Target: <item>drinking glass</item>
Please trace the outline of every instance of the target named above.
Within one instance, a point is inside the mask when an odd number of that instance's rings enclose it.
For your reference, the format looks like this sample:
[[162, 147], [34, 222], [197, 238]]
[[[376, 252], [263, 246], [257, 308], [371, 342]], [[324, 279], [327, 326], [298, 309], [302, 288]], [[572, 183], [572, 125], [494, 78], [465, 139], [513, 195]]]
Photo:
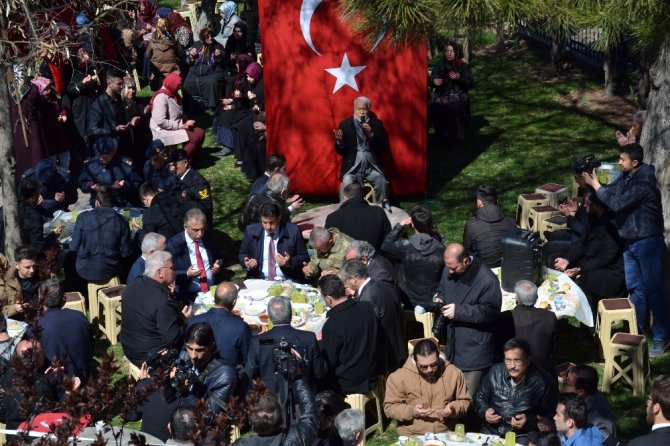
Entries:
[[516, 437], [515, 432], [511, 431], [507, 431], [505, 435], [505, 439], [504, 446], [516, 446]]
[[465, 435], [465, 428], [464, 424], [459, 424], [461, 423], [455, 425], [455, 432], [462, 435]]

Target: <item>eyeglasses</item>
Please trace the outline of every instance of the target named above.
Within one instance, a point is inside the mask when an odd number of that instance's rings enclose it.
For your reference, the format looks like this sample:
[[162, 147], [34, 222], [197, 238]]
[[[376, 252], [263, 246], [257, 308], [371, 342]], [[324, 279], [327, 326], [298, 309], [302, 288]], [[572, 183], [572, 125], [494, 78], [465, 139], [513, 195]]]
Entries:
[[175, 271], [175, 267], [173, 266], [165, 267], [165, 266], [160, 269], [168, 269], [172, 271]]
[[525, 358], [523, 359], [511, 359], [505, 358], [504, 361], [505, 364], [508, 365], [512, 364], [516, 366], [522, 365], [526, 360]]
[[431, 364], [423, 365], [417, 364], [417, 368], [420, 370], [425, 371], [431, 369], [435, 369], [439, 367], [439, 361], [437, 361]]

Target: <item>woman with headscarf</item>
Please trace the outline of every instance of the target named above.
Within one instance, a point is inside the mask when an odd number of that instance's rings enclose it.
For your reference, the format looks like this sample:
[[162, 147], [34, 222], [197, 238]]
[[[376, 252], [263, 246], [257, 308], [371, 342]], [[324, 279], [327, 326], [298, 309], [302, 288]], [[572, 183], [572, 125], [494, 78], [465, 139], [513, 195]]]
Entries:
[[213, 31], [209, 28], [204, 28], [200, 33], [200, 42], [196, 42], [188, 51], [186, 59], [187, 63], [191, 66], [184, 84], [184, 90], [187, 101], [196, 101], [200, 102], [208, 108], [214, 110], [221, 100], [224, 79], [223, 60], [223, 47], [214, 41]]
[[155, 92], [149, 103], [152, 112], [150, 126], [154, 140], [158, 139], [162, 141], [165, 146], [169, 146], [183, 143], [183, 148], [187, 153], [190, 159], [194, 158], [204, 142], [205, 133], [203, 129], [196, 127], [195, 120], [186, 120], [182, 109], [180, 91], [181, 78], [179, 74], [172, 72], [165, 77], [162, 88]]
[[235, 24], [241, 20], [236, 14], [237, 8], [237, 4], [233, 1], [226, 1], [219, 6], [219, 11], [221, 18], [221, 28], [219, 33], [216, 37], [215, 40], [224, 47], [226, 46], [228, 38], [233, 35], [234, 28]]
[[217, 118], [217, 122], [213, 129], [218, 144], [223, 145], [223, 149], [216, 155], [225, 156], [233, 151], [237, 160], [236, 165], [242, 167], [245, 149], [250, 145], [249, 137], [253, 137], [253, 122], [264, 108], [264, 88], [262, 76], [262, 68], [257, 62], [252, 62], [237, 76], [231, 97], [222, 100], [223, 107]]
[[444, 49], [444, 56], [433, 69], [429, 81], [429, 87], [433, 88], [430, 110], [431, 117], [436, 133], [441, 137], [451, 138], [455, 136], [460, 140], [464, 139], [465, 133], [469, 130], [470, 118], [470, 107], [468, 91], [473, 85], [474, 81], [469, 66], [462, 58], [459, 47], [455, 42], [449, 42]]
[[249, 56], [249, 61], [242, 69], [242, 73], [248, 64], [256, 60], [255, 51], [255, 45], [248, 39], [248, 27], [246, 22], [240, 20], [234, 26], [233, 34], [227, 41], [224, 51], [224, 56], [223, 60], [226, 84], [226, 98], [230, 95], [233, 85], [233, 79], [238, 75], [237, 62], [237, 55], [244, 55]]
[[150, 88], [155, 91], [162, 85], [165, 75], [180, 69], [180, 61], [184, 55], [184, 51], [181, 45], [176, 41], [169, 28], [168, 19], [164, 18], [160, 18], [157, 22], [155, 31], [145, 53], [151, 64], [151, 73]]

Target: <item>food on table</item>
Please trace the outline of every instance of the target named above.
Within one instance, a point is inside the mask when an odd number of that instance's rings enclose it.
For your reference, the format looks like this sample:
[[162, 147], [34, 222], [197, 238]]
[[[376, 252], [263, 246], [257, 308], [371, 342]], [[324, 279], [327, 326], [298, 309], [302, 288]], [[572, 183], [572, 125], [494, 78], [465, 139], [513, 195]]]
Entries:
[[289, 299], [294, 303], [307, 303], [307, 297], [305, 293], [299, 290], [294, 290], [289, 293]]
[[284, 287], [280, 284], [273, 284], [268, 288], [267, 293], [270, 296], [274, 297], [282, 295], [284, 291]]
[[454, 431], [450, 431], [446, 433], [446, 437], [448, 441], [455, 442], [465, 442], [465, 435]]

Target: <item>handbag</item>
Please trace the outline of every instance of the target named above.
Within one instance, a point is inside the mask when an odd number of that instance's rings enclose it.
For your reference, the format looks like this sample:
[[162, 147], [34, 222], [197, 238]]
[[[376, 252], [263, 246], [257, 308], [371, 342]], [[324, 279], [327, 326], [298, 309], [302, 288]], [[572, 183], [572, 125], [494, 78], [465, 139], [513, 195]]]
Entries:
[[450, 90], [444, 94], [439, 95], [435, 98], [433, 102], [441, 106], [454, 109], [460, 109], [463, 103], [463, 98], [459, 91], [455, 90]]

